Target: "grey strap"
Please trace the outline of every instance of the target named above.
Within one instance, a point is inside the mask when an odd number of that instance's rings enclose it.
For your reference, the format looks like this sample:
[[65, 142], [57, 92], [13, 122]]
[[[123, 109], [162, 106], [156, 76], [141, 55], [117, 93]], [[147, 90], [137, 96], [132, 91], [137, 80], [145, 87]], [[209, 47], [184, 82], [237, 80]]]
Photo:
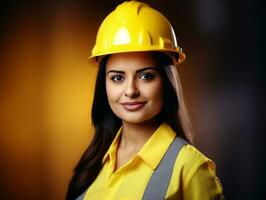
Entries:
[[142, 200], [164, 200], [166, 195], [167, 191], [170, 181], [172, 175], [173, 167], [175, 163], [176, 158], [180, 150], [186, 143], [188, 142], [183, 139], [179, 137], [176, 137], [173, 141], [164, 155], [163, 159], [161, 161], [153, 173], [149, 181], [144, 193]]
[[[173, 167], [177, 156], [180, 150], [186, 143], [188, 142], [183, 139], [179, 137], [176, 137], [171, 144], [165, 154], [163, 158], [153, 173], [149, 181], [144, 193], [142, 200], [160, 200], [165, 199], [166, 194], [168, 187], [172, 174]], [[76, 200], [83, 200], [85, 196], [85, 192], [79, 196]]]
[[77, 198], [75, 199], [78, 200], [83, 200], [85, 196], [85, 192], [83, 193]]

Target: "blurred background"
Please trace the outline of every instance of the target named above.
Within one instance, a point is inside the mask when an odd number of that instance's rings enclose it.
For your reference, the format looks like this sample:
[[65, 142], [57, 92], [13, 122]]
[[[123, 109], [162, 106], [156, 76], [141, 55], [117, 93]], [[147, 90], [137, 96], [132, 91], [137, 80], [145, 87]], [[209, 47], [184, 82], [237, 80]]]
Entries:
[[[1, 1], [0, 42], [1, 46], [0, 59], [0, 86], [1, 90], [0, 103], [0, 199], [22, 199], [57, 200], [64, 199], [73, 168], [93, 136], [90, 115], [95, 79], [97, 68], [89, 65], [87, 59], [94, 44], [97, 30], [104, 17], [123, 1], [67, 0], [11, 1]], [[264, 189], [266, 155], [264, 149], [263, 127], [265, 118], [264, 109], [265, 63], [262, 50], [265, 42], [263, 7], [259, 1], [243, 0], [232, 1], [228, 0], [199, 0], [173, 1], [146, 0], [151, 6], [161, 11], [171, 22], [175, 30], [178, 42], [188, 57], [186, 61], [178, 67], [187, 104], [197, 131], [196, 146], [205, 154], [217, 163], [217, 174], [223, 186], [226, 199], [263, 199]]]

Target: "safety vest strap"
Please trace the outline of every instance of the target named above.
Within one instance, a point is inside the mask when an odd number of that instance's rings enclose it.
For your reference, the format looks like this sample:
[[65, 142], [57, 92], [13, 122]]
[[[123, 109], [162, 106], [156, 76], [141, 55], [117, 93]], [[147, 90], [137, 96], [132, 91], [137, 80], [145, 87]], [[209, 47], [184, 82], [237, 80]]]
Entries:
[[77, 198], [75, 199], [77, 200], [83, 200], [85, 196], [85, 192], [84, 192]]
[[[184, 145], [189, 143], [180, 137], [176, 137], [171, 144], [167, 150], [159, 164], [153, 173], [144, 192], [142, 200], [164, 200], [166, 195], [167, 191], [170, 181], [172, 175], [173, 167], [175, 163], [176, 158], [180, 150]], [[83, 200], [85, 195], [85, 192], [79, 196], [76, 200]]]
[[155, 170], [152, 175], [144, 192], [142, 200], [164, 200], [165, 198], [172, 174], [172, 173], [176, 158], [180, 150], [184, 145], [189, 143], [180, 137], [176, 137], [171, 144], [164, 155], [164, 156]]

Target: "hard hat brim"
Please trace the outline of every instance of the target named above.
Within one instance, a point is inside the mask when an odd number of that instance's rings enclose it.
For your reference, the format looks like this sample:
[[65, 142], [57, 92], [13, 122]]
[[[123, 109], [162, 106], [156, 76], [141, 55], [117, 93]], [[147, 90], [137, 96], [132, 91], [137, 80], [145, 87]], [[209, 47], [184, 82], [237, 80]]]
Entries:
[[145, 50], [143, 49], [137, 50], [131, 51], [133, 50], [124, 50], [124, 51], [120, 49], [116, 51], [100, 53], [93, 55], [89, 56], [88, 59], [89, 63], [94, 65], [98, 65], [102, 57], [109, 55], [120, 53], [124, 53], [137, 52], [157, 51], [168, 54], [169, 55], [172, 57], [175, 63], [176, 64], [180, 64], [184, 61], [186, 57], [185, 53], [183, 53], [181, 48], [176, 48], [176, 50], [172, 50], [158, 49], [149, 49]]

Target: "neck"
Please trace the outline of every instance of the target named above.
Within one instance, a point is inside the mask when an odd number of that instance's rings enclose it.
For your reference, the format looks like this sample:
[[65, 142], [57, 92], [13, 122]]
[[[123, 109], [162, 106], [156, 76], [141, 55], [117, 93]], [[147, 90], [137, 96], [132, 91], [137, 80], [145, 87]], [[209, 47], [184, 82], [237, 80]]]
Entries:
[[123, 120], [123, 128], [121, 136], [120, 144], [120, 148], [126, 149], [130, 151], [138, 151], [147, 141], [152, 135], [158, 127], [161, 124], [157, 122], [151, 122], [137, 123], [132, 123], [124, 122]]

